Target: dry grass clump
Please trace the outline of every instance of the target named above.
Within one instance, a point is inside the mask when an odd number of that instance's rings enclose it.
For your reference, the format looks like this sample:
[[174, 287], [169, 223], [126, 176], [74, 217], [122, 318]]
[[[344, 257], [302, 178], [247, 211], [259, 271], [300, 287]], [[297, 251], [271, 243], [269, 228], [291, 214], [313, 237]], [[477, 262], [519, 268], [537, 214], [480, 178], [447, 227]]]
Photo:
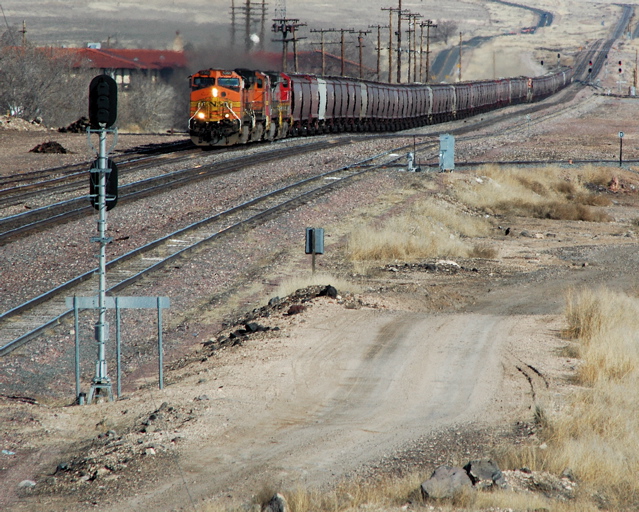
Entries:
[[355, 510], [363, 508], [374, 510], [378, 508], [382, 510], [400, 506], [405, 504], [411, 494], [418, 488], [421, 482], [416, 474], [405, 477], [381, 477], [371, 482], [365, 482], [355, 479], [343, 480], [334, 490], [327, 490], [299, 489], [289, 493], [284, 493], [292, 512], [331, 511], [337, 512]]
[[580, 383], [591, 385], [600, 380], [618, 380], [633, 373], [639, 374], [639, 300], [607, 289], [594, 290], [569, 290], [567, 294], [566, 316], [568, 325], [564, 332], [565, 336], [578, 339], [578, 353], [583, 362], [578, 371], [578, 378]]
[[581, 168], [579, 172], [580, 179], [582, 183], [586, 183], [598, 187], [608, 187], [615, 175], [610, 167], [602, 167], [589, 164]]
[[449, 204], [431, 199], [420, 202], [413, 204], [409, 211], [401, 215], [390, 218], [381, 225], [360, 225], [351, 233], [348, 246], [349, 257], [354, 261], [409, 261], [429, 257], [481, 257], [480, 254], [489, 254], [492, 258], [496, 253], [484, 244], [476, 247], [464, 238], [484, 236], [490, 232], [490, 224], [484, 219], [458, 212]]
[[592, 222], [605, 222], [611, 219], [603, 212], [594, 210], [588, 206], [606, 206], [610, 201], [604, 196], [598, 195], [589, 191], [584, 180], [586, 175], [595, 177], [599, 180], [603, 178], [592, 169], [566, 177], [565, 170], [553, 166], [534, 169], [521, 169], [515, 168], [507, 169], [488, 166], [480, 169], [479, 173], [482, 177], [470, 182], [457, 185], [454, 193], [463, 202], [494, 214], [510, 214], [560, 220], [580, 220]]
[[569, 324], [563, 335], [575, 339], [578, 355], [582, 360], [576, 378], [584, 387], [573, 395], [570, 403], [557, 414], [545, 416], [543, 432], [547, 445], [546, 449], [530, 446], [518, 453], [517, 464], [558, 474], [569, 467], [576, 476], [584, 492], [599, 496], [600, 502], [607, 504], [606, 509], [623, 510], [637, 510], [639, 506], [639, 480], [635, 477], [639, 471], [639, 300], [624, 294], [603, 289], [595, 290], [569, 291], [567, 299], [566, 316]]

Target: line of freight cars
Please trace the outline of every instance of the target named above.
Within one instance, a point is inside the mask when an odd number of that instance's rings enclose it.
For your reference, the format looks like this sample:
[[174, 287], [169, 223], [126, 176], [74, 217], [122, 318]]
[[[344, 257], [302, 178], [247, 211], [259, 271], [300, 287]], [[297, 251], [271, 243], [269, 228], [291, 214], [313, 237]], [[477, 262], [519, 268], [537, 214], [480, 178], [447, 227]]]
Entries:
[[573, 68], [564, 68], [554, 73], [536, 77], [520, 77], [451, 84], [389, 84], [343, 77], [324, 77], [302, 74], [290, 74], [243, 69], [229, 70], [212, 69], [202, 70], [191, 76], [189, 133], [194, 143], [200, 146], [226, 146], [262, 140], [273, 140], [292, 136], [347, 132], [395, 131], [462, 118], [514, 104], [539, 100], [555, 93], [572, 82]]

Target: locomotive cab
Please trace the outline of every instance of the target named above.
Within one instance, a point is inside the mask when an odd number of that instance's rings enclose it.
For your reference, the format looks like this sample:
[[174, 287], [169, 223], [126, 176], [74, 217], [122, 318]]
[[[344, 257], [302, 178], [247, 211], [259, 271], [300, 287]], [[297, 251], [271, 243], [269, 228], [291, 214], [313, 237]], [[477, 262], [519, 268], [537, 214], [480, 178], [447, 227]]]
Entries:
[[233, 71], [229, 71], [209, 69], [199, 71], [190, 77], [191, 92], [190, 97], [190, 109], [189, 132], [194, 143], [201, 145], [229, 145], [237, 143], [241, 127], [242, 101], [241, 92], [244, 85], [242, 77]]
[[286, 74], [279, 72], [267, 72], [271, 85], [271, 132], [273, 132], [273, 138], [283, 138], [287, 136], [289, 128], [291, 124], [291, 78]]

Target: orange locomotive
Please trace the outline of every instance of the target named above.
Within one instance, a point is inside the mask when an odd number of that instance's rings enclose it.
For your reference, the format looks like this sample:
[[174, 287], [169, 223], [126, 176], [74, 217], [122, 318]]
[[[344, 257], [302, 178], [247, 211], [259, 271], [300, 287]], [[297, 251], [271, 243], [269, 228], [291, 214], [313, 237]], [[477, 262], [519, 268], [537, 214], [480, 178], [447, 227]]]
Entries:
[[225, 146], [246, 143], [250, 141], [271, 140], [287, 137], [291, 115], [291, 81], [287, 74], [275, 72], [271, 73], [244, 69], [228, 70], [209, 69], [199, 71], [190, 77], [191, 86], [189, 132], [194, 143], [201, 146]]

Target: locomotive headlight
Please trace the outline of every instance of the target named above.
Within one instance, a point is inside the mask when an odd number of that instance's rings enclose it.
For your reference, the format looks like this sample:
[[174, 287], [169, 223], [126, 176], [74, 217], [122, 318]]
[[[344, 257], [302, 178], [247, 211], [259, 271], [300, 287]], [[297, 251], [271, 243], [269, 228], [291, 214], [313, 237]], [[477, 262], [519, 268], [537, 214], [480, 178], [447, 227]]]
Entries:
[[227, 112], [225, 115], [225, 118], [229, 118], [230, 116]]
[[197, 115], [198, 118], [200, 119], [204, 119], [206, 116], [204, 112], [199, 112]]
[[213, 87], [211, 92], [213, 97], [216, 98], [218, 97], [218, 89], [214, 87]]

